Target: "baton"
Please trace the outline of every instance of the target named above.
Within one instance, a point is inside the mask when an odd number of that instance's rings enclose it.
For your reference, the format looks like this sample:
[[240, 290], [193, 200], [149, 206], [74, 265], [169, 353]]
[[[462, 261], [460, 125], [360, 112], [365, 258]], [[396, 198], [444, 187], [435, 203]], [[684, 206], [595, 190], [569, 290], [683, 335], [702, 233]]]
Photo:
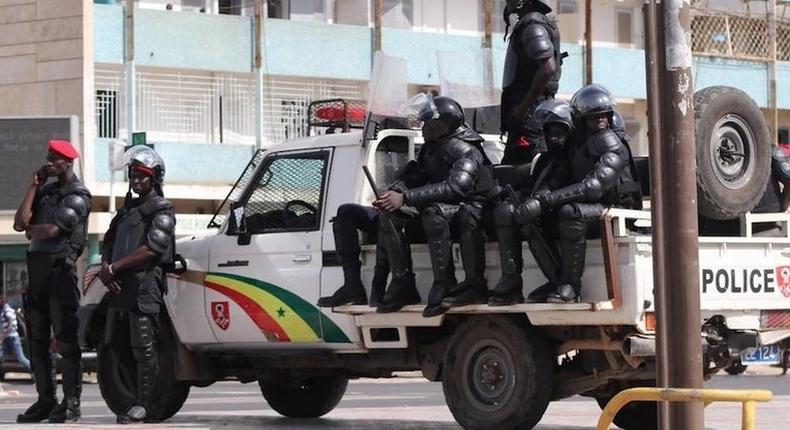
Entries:
[[381, 197], [377, 186], [375, 180], [370, 171], [367, 165], [363, 165], [362, 168], [366, 176], [367, 180], [373, 191], [376, 198], [376, 199], [380, 199]]

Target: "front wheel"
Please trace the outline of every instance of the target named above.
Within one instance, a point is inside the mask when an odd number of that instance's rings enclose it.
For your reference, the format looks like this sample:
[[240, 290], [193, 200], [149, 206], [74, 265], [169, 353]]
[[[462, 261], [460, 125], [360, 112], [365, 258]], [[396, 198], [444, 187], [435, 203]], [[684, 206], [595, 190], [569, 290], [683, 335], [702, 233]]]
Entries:
[[272, 409], [284, 416], [291, 418], [316, 418], [326, 414], [335, 408], [344, 395], [347, 388], [348, 378], [341, 375], [319, 375], [300, 378], [281, 374], [259, 381], [261, 393]]
[[442, 380], [446, 401], [455, 419], [466, 429], [531, 429], [540, 421], [549, 403], [553, 388], [555, 366], [551, 347], [541, 336], [509, 318], [498, 316], [471, 318], [459, 327], [451, 338], [445, 358]]
[[[123, 348], [114, 348], [110, 345], [106, 345], [102, 338], [98, 344], [97, 355], [97, 379], [102, 396], [110, 410], [117, 415], [125, 414], [135, 402], [137, 389], [136, 364], [131, 351], [128, 330], [116, 330], [117, 344], [127, 346]], [[188, 397], [190, 386], [186, 383], [175, 379], [175, 337], [166, 316], [161, 316], [157, 341], [159, 361], [159, 372], [152, 396], [147, 409], [148, 415], [147, 421], [160, 421], [168, 419], [178, 412]]]
[[747, 368], [747, 366], [742, 364], [740, 360], [735, 360], [732, 364], [724, 369], [727, 374], [732, 375], [738, 375], [744, 373]]

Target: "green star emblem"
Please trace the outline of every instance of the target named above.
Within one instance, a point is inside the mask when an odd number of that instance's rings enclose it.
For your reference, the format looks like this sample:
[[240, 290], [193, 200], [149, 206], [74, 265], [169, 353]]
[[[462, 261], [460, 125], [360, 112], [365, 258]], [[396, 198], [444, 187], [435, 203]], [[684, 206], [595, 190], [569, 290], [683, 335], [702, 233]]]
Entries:
[[285, 316], [285, 312], [287, 312], [281, 307], [276, 311], [279, 319]]

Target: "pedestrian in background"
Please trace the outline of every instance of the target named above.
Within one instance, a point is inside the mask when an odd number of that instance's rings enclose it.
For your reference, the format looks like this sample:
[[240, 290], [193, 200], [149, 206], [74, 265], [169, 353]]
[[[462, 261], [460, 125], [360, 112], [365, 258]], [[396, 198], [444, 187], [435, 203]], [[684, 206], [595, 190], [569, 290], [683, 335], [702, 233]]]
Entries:
[[30, 362], [23, 350], [19, 330], [18, 320], [16, 312], [5, 300], [5, 296], [0, 292], [0, 319], [2, 322], [2, 346], [0, 349], [0, 361], [1, 363], [5, 354], [13, 354], [18, 362], [27, 372], [31, 372]]

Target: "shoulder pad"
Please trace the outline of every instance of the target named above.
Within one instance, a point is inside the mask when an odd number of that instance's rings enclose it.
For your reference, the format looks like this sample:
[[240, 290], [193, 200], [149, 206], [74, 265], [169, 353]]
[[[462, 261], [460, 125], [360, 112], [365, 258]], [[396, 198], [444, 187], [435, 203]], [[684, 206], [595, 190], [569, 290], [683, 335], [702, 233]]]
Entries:
[[165, 209], [172, 209], [172, 204], [168, 200], [161, 196], [155, 195], [148, 201], [139, 207], [140, 212], [144, 215], [148, 216]]
[[790, 156], [782, 149], [778, 147], [774, 147], [772, 150], [772, 164], [771, 162], [772, 171], [777, 180], [785, 182], [790, 181]]
[[464, 126], [459, 132], [452, 136], [454, 138], [460, 139], [466, 142], [471, 143], [482, 143], [484, 140], [482, 136], [481, 136], [475, 131], [469, 127]]
[[521, 41], [523, 50], [527, 57], [533, 60], [544, 60], [554, 56], [554, 47], [552, 41], [551, 35], [545, 25], [537, 22], [532, 22], [527, 24], [521, 34]]
[[444, 151], [449, 157], [453, 161], [465, 156], [473, 151], [477, 149], [473, 144], [467, 141], [454, 136], [449, 138], [447, 142], [443, 146]]
[[61, 205], [75, 211], [83, 218], [88, 213], [90, 208], [89, 203], [85, 197], [76, 193], [72, 193], [64, 197], [61, 201]]
[[624, 146], [619, 136], [611, 129], [607, 129], [592, 135], [587, 138], [587, 145], [592, 153], [599, 156], [609, 152], [614, 152], [621, 153]]

